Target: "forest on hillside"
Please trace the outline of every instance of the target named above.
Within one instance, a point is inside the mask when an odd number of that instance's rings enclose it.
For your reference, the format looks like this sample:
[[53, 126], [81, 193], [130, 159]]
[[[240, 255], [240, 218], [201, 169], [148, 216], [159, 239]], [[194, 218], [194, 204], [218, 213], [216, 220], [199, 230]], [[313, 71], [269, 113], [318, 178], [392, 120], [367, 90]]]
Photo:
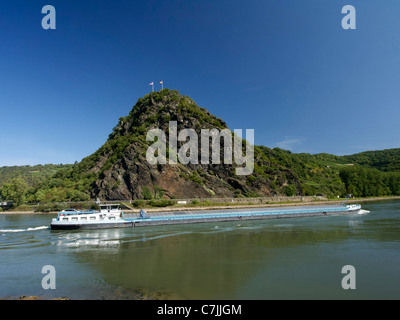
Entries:
[[[400, 160], [400, 149], [393, 149], [378, 151], [370, 151], [349, 156], [338, 156], [327, 154], [297, 154], [277, 148], [272, 149], [262, 146], [255, 146], [255, 166], [254, 171], [259, 173], [263, 178], [268, 179], [276, 173], [272, 172], [264, 165], [256, 160], [261, 158], [270, 162], [274, 162], [285, 168], [289, 168], [301, 182], [301, 195], [325, 194], [330, 198], [338, 195], [343, 196], [349, 193], [359, 197], [400, 195], [400, 171], [398, 167]], [[86, 201], [91, 200], [89, 191], [93, 180], [90, 174], [80, 177], [71, 175], [79, 164], [79, 163], [63, 165], [51, 165], [0, 167], [0, 200], [12, 200], [16, 206], [26, 203], [75, 201]], [[290, 182], [285, 189], [285, 195], [291, 196], [300, 194]], [[251, 174], [248, 178], [250, 184], [254, 178]]]

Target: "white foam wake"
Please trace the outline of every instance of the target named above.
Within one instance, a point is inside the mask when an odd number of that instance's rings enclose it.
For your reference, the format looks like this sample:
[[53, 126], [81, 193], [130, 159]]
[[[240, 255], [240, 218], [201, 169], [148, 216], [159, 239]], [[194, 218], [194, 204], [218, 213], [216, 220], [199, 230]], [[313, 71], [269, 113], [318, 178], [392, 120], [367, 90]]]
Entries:
[[371, 212], [369, 210], [359, 209], [361, 210], [357, 213], [360, 214], [366, 214]]
[[19, 232], [34, 231], [46, 229], [50, 228], [47, 226], [40, 226], [38, 227], [29, 228], [23, 229], [0, 229], [0, 233], [14, 233]]

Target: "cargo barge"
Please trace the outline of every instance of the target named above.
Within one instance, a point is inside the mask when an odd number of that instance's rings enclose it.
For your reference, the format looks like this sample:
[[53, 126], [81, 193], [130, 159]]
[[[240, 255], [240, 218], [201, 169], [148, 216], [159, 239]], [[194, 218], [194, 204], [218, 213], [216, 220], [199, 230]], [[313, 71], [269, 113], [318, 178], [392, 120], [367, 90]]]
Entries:
[[255, 220], [268, 219], [292, 218], [299, 217], [322, 216], [358, 213], [361, 209], [361, 205], [357, 204], [347, 205], [340, 205], [314, 206], [267, 208], [234, 209], [191, 211], [163, 212], [148, 214], [142, 209], [140, 215], [134, 214], [126, 214], [124, 220], [133, 223], [134, 227], [138, 227], [156, 225], [181, 224], [192, 223], [199, 223], [229, 221]]

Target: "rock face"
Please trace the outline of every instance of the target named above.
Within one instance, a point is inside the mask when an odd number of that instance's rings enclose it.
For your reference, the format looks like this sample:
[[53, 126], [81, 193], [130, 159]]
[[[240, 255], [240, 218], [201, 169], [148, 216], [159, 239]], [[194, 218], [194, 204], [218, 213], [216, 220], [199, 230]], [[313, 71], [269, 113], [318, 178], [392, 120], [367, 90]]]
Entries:
[[[91, 197], [106, 200], [129, 199], [172, 198], [237, 197], [246, 196], [267, 196], [284, 193], [284, 188], [290, 184], [297, 194], [301, 194], [300, 183], [291, 170], [274, 163], [270, 155], [274, 151], [265, 147], [257, 147], [254, 151], [254, 169], [251, 175], [235, 175], [235, 169], [240, 165], [224, 160], [225, 139], [216, 140], [219, 145], [220, 164], [215, 163], [212, 158], [212, 140], [210, 139], [208, 163], [202, 162], [200, 151], [197, 157], [197, 163], [183, 164], [179, 157], [176, 164], [171, 164], [171, 157], [175, 150], [169, 148], [173, 133], [174, 123], [178, 134], [185, 129], [193, 129], [189, 132], [197, 135], [198, 151], [201, 145], [201, 129], [209, 129], [219, 133], [228, 128], [225, 122], [211, 114], [208, 110], [200, 107], [189, 97], [180, 95], [178, 91], [165, 89], [158, 92], [153, 92], [139, 99], [127, 117], [121, 117], [106, 143], [93, 154], [82, 160], [76, 170], [82, 172], [93, 180], [90, 186]], [[149, 148], [157, 139], [146, 141], [146, 136], [150, 129], [160, 129], [165, 133], [166, 145], [166, 163], [150, 164], [146, 157]], [[184, 152], [192, 139], [177, 141], [177, 150], [187, 157], [192, 155], [191, 150]], [[161, 155], [160, 150], [152, 153], [156, 157]], [[243, 156], [247, 152], [243, 143]]]

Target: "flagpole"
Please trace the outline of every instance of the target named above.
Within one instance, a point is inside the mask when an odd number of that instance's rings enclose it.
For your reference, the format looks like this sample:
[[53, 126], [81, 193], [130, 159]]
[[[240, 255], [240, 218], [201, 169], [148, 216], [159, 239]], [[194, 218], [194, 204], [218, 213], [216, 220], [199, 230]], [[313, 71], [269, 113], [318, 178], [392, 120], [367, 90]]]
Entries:
[[163, 89], [163, 81], [161, 81], [162, 87], [162, 91]]

